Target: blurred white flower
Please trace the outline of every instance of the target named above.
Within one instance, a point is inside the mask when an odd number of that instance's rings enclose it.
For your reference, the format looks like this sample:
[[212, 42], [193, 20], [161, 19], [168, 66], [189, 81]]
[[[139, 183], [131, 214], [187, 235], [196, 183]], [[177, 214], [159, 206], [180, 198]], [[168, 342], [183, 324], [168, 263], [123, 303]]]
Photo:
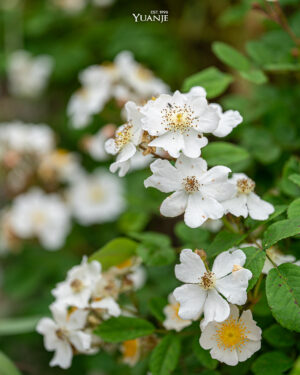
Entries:
[[84, 148], [94, 160], [99, 161], [103, 161], [108, 159], [108, 155], [106, 151], [105, 150], [105, 142], [114, 135], [116, 127], [112, 124], [108, 124], [101, 128], [97, 133], [93, 135], [87, 136], [83, 139], [83, 146]]
[[67, 275], [66, 280], [58, 284], [55, 289], [52, 290], [52, 295], [56, 297], [57, 302], [61, 303], [66, 306], [74, 306], [80, 308], [86, 308], [92, 295], [93, 289], [95, 285], [101, 278], [101, 264], [97, 261], [93, 261], [89, 263], [87, 257], [83, 257], [81, 264], [73, 267], [69, 270]]
[[230, 169], [223, 166], [216, 166], [207, 171], [207, 163], [203, 158], [191, 159], [181, 155], [177, 160], [174, 167], [169, 161], [159, 159], [152, 163], [150, 167], [153, 175], [144, 181], [145, 187], [154, 187], [165, 193], [174, 192], [173, 194], [164, 200], [160, 208], [161, 214], [168, 217], [175, 217], [185, 213], [184, 218], [186, 225], [193, 228], [201, 226], [207, 219], [218, 219], [222, 217], [224, 213], [224, 208], [220, 202], [233, 196], [236, 187], [228, 182], [228, 176]]
[[181, 151], [187, 156], [191, 158], [196, 158], [200, 156], [202, 147], [206, 146], [208, 142], [207, 138], [203, 136], [203, 133], [211, 133], [218, 127], [219, 117], [215, 109], [209, 106], [202, 92], [194, 91], [193, 95], [183, 94], [177, 91], [172, 95], [163, 94], [154, 100], [150, 100], [146, 105], [141, 108], [141, 111], [144, 116], [142, 119], [143, 129], [156, 138], [148, 144], [149, 146], [160, 147], [166, 151], [174, 158], [179, 157]]
[[28, 239], [33, 237], [37, 237], [43, 247], [48, 250], [55, 250], [61, 247], [64, 243], [70, 228], [70, 218], [69, 211], [66, 205], [62, 200], [58, 194], [46, 194], [37, 188], [30, 189], [30, 191], [19, 196], [14, 200], [11, 209], [10, 223], [13, 231], [17, 237], [24, 239]]
[[192, 321], [190, 320], [183, 320], [178, 314], [180, 306], [178, 302], [176, 300], [173, 295], [173, 293], [171, 293], [168, 297], [168, 305], [166, 305], [163, 311], [166, 317], [166, 318], [163, 323], [163, 326], [168, 330], [175, 330], [178, 332], [190, 325], [191, 325]]
[[140, 108], [136, 104], [132, 102], [127, 102], [125, 107], [127, 114], [127, 123], [121, 126], [116, 130], [115, 137], [110, 139], [106, 141], [105, 146], [106, 151], [110, 154], [114, 155], [118, 154], [115, 162], [111, 164], [110, 171], [114, 173], [119, 169], [119, 176], [122, 177], [127, 173], [129, 169], [131, 164], [130, 160], [135, 154], [137, 150], [137, 147], [141, 141], [143, 132], [141, 124], [141, 120], [142, 116], [140, 112]]
[[53, 5], [71, 14], [74, 14], [79, 12], [86, 6], [87, 0], [52, 0]]
[[[299, 265], [296, 261], [296, 259], [293, 255], [281, 253], [276, 247], [272, 247], [266, 250], [266, 252], [267, 256], [278, 266], [285, 263], [294, 263], [298, 265]], [[274, 266], [270, 260], [266, 257], [264, 265], [262, 271], [262, 273], [267, 274]]]
[[106, 7], [111, 5], [113, 4], [115, 0], [92, 0], [92, 3], [96, 6], [102, 7]]
[[140, 357], [141, 353], [141, 339], [136, 339], [124, 341], [121, 345], [121, 351], [123, 355], [122, 361], [128, 365], [132, 367], [137, 363]]
[[253, 319], [251, 311], [249, 310], [244, 311], [239, 318], [239, 311], [237, 307], [231, 304], [230, 309], [230, 315], [225, 321], [221, 323], [213, 321], [206, 326], [201, 334], [200, 341], [201, 347], [210, 351], [211, 357], [230, 366], [234, 366], [241, 362], [245, 361], [252, 356], [255, 352], [259, 350], [261, 346], [261, 330]]
[[54, 63], [52, 56], [42, 55], [34, 57], [27, 51], [19, 50], [12, 53], [10, 57], [7, 69], [8, 75], [9, 90], [13, 95], [18, 96], [35, 98], [41, 94], [47, 85], [49, 77], [52, 71]]
[[90, 175], [82, 175], [69, 189], [69, 194], [68, 194], [70, 206], [74, 216], [83, 225], [90, 225], [96, 223], [100, 223], [112, 221], [118, 217], [120, 213], [122, 213], [125, 207], [124, 191], [122, 181], [117, 177], [107, 172], [103, 169], [99, 169]]
[[211, 271], [206, 268], [200, 256], [189, 249], [185, 249], [181, 251], [180, 258], [181, 263], [175, 266], [175, 274], [177, 278], [185, 284], [175, 289], [173, 293], [175, 298], [180, 303], [179, 316], [183, 319], [195, 319], [204, 311], [204, 319], [201, 324], [204, 328], [210, 321], [223, 322], [229, 315], [230, 310], [228, 302], [240, 305], [246, 304], [248, 281], [252, 278], [252, 273], [248, 269], [242, 268], [247, 258], [241, 249], [232, 252], [226, 251], [218, 255], [215, 260]]
[[229, 181], [236, 188], [236, 192], [234, 197], [227, 200], [222, 203], [226, 212], [226, 213], [230, 213], [236, 216], [242, 216], [245, 218], [249, 215], [252, 219], [257, 220], [266, 220], [274, 211], [273, 205], [261, 199], [258, 195], [254, 193], [255, 186], [255, 182], [248, 177], [242, 173], [235, 173]]
[[215, 109], [218, 114], [220, 119], [216, 130], [214, 130], [213, 135], [217, 136], [218, 137], [224, 137], [231, 133], [232, 130], [244, 120], [238, 111], [230, 110], [224, 112], [224, 114], [222, 108], [219, 104], [213, 103], [209, 105], [210, 107]]
[[214, 233], [218, 232], [221, 228], [222, 228], [223, 224], [222, 220], [218, 219], [215, 220], [209, 219], [202, 225], [203, 230], [204, 229], [206, 229], [211, 232]]
[[47, 351], [55, 351], [55, 355], [51, 361], [49, 366], [59, 366], [65, 369], [69, 368], [71, 365], [73, 354], [73, 349], [81, 353], [86, 353], [90, 350], [92, 338], [90, 334], [84, 332], [83, 330], [85, 326], [88, 313], [88, 311], [77, 309], [74, 311], [69, 312], [68, 310], [57, 305], [52, 305], [50, 308], [54, 319], [46, 318], [42, 318], [37, 325], [37, 332], [44, 336], [44, 345]]

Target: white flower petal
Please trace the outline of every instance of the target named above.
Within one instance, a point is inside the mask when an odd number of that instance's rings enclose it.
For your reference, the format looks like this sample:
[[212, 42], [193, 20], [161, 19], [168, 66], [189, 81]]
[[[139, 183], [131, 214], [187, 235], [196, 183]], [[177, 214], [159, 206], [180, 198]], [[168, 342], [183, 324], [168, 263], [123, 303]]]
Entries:
[[172, 157], [177, 158], [178, 158], [180, 154], [180, 149], [181, 151], [184, 147], [184, 138], [182, 134], [177, 132], [175, 132], [169, 131], [164, 134], [156, 138], [148, 144], [150, 145], [148, 146], [155, 147], [160, 147], [162, 148], [169, 153]]
[[247, 328], [247, 336], [250, 340], [259, 341], [261, 340], [262, 330], [257, 326], [255, 321], [253, 319], [252, 315], [251, 310], [247, 310], [243, 312], [240, 318], [240, 321], [244, 323]]
[[91, 345], [92, 339], [91, 335], [80, 331], [69, 332], [69, 339], [72, 344], [79, 352], [83, 352], [89, 350]]
[[216, 345], [210, 352], [212, 358], [216, 359], [219, 361], [231, 366], [236, 366], [238, 363], [238, 356], [237, 351], [236, 349], [226, 348], [226, 349], [222, 347], [223, 348], [218, 348]]
[[245, 219], [248, 215], [247, 200], [247, 196], [243, 194], [242, 194], [230, 199], [223, 202], [222, 203], [226, 213], [230, 213], [234, 215], [235, 216], [243, 216]]
[[94, 309], [103, 309], [107, 310], [108, 314], [112, 316], [117, 317], [121, 314], [121, 310], [118, 304], [113, 298], [109, 297], [105, 298], [104, 298], [99, 301], [96, 301], [91, 303], [91, 307]]
[[206, 326], [209, 322], [214, 321], [221, 322], [227, 319], [230, 313], [230, 308], [228, 302], [214, 289], [209, 289], [208, 292], [204, 307], [204, 319], [203, 326]]
[[195, 130], [191, 129], [188, 133], [184, 134], [184, 144], [182, 150], [185, 155], [190, 158], [197, 158], [199, 157], [201, 153], [201, 149], [207, 145], [208, 141], [208, 139], [195, 131]]
[[217, 128], [219, 121], [219, 115], [218, 115], [216, 110], [208, 106], [207, 105], [207, 109], [203, 112], [200, 114], [199, 119], [197, 126], [195, 127], [197, 131], [205, 133], [211, 133]]
[[253, 192], [248, 195], [247, 200], [247, 204], [249, 211], [249, 215], [252, 219], [257, 220], [264, 220], [268, 219], [269, 215], [273, 213], [274, 209], [273, 205], [263, 200], [254, 193]]
[[223, 252], [216, 257], [213, 265], [212, 272], [214, 272], [217, 278], [218, 279], [223, 277], [231, 273], [235, 265], [242, 266], [245, 264], [246, 258], [245, 254], [242, 250], [238, 249], [239, 250], [231, 251], [227, 251]]
[[159, 159], [155, 161], [150, 165], [151, 172], [152, 170], [153, 175], [146, 179], [144, 182], [145, 187], [154, 187], [161, 191], [166, 193], [175, 191], [181, 189], [181, 182], [178, 171], [176, 169], [170, 162], [166, 160]]
[[175, 298], [180, 304], [180, 308], [178, 313], [181, 318], [186, 320], [187, 319], [194, 319], [198, 318], [201, 313], [202, 313], [207, 294], [207, 292], [197, 285], [185, 284], [175, 289], [173, 293]]
[[124, 146], [121, 150], [116, 159], [116, 161], [120, 163], [124, 162], [128, 160], [134, 156], [136, 152], [136, 148], [132, 142], [130, 142]]
[[207, 165], [206, 161], [202, 158], [199, 158], [193, 159], [181, 154], [179, 158], [176, 161], [175, 166], [180, 173], [182, 178], [189, 176], [196, 176], [196, 177], [200, 176], [207, 171]]
[[160, 209], [161, 214], [167, 217], [175, 217], [180, 215], [183, 214], [186, 208], [188, 196], [186, 192], [182, 190], [181, 190], [174, 192], [171, 196], [167, 197], [162, 203]]
[[50, 364], [51, 367], [56, 366], [58, 366], [64, 369], [70, 368], [71, 364], [73, 355], [72, 350], [70, 344], [65, 341], [60, 340], [58, 343], [54, 356], [51, 361]]
[[199, 255], [198, 255], [190, 249], [183, 249], [180, 254], [180, 264], [175, 265], [175, 274], [177, 279], [185, 283], [195, 283], [195, 284], [199, 283], [201, 278], [206, 271], [205, 265]]
[[211, 322], [207, 324], [202, 333], [199, 340], [200, 345], [202, 348], [207, 350], [213, 348], [216, 342], [216, 332], [218, 328], [217, 323], [215, 322]]

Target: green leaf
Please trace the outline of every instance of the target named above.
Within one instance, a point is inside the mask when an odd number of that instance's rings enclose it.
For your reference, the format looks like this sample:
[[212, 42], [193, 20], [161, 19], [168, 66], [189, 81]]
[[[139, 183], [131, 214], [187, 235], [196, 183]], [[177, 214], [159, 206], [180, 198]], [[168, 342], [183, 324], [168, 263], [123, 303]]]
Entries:
[[247, 71], [251, 68], [250, 62], [246, 57], [234, 48], [225, 43], [221, 42], [214, 42], [212, 46], [212, 50], [221, 61], [233, 68], [239, 71]]
[[27, 333], [34, 332], [37, 324], [41, 317], [39, 316], [29, 316], [31, 317], [14, 318], [0, 319], [0, 336], [11, 335], [15, 335]]
[[150, 217], [148, 216], [150, 215], [145, 212], [138, 212], [128, 211], [121, 215], [121, 216], [118, 221], [118, 227], [121, 233], [128, 234], [131, 232], [139, 232], [143, 230], [146, 226], [148, 224]]
[[150, 370], [153, 375], [168, 375], [176, 368], [180, 353], [180, 341], [178, 337], [172, 334], [168, 334], [168, 335], [164, 337], [156, 347], [153, 352], [151, 356], [150, 363]]
[[268, 374], [273, 375], [280, 375], [291, 367], [293, 363], [293, 360], [285, 355], [285, 354], [281, 352], [277, 352], [273, 351], [275, 352], [270, 352], [263, 354], [255, 360], [252, 366], [252, 370], [255, 375], [264, 375]]
[[0, 351], [0, 374], [3, 375], [21, 375], [21, 373], [16, 367], [13, 363], [4, 353]]
[[209, 239], [210, 235], [210, 231], [200, 228], [191, 228], [187, 226], [184, 222], [180, 222], [176, 224], [175, 229], [175, 233], [177, 237], [181, 240], [182, 244], [183, 244], [188, 247], [203, 248], [207, 246]]
[[213, 241], [209, 246], [206, 251], [208, 256], [211, 257], [215, 256], [224, 251], [225, 251], [238, 244], [245, 238], [245, 235], [238, 234], [230, 232], [223, 230], [217, 234]]
[[267, 82], [268, 81], [268, 77], [266, 76], [262, 70], [256, 69], [252, 69], [252, 70], [240, 72], [241, 76], [247, 80], [255, 84], [263, 84]]
[[280, 187], [283, 192], [288, 195], [297, 198], [300, 196], [300, 187], [297, 183], [290, 179], [290, 176], [296, 174], [300, 174], [300, 161], [298, 157], [292, 156], [285, 164], [283, 169], [282, 178], [280, 182]]
[[268, 248], [270, 247], [276, 243], [281, 240], [289, 237], [294, 236], [300, 233], [300, 219], [298, 216], [297, 218], [284, 220], [276, 222], [269, 226], [265, 232], [264, 231], [263, 246], [264, 248]]
[[193, 343], [193, 351], [196, 357], [202, 366], [208, 369], [212, 370], [216, 369], [217, 365], [218, 365], [218, 361], [212, 358], [209, 351], [202, 348], [199, 343], [199, 339], [197, 338], [196, 338]]
[[288, 175], [290, 176], [288, 177], [291, 182], [292, 180], [292, 182], [300, 187], [300, 174], [290, 174], [292, 175]]
[[153, 316], [155, 316], [157, 320], [161, 321], [161, 322], [165, 320], [166, 318], [164, 314], [163, 310], [167, 303], [166, 299], [162, 297], [152, 297], [148, 303], [148, 307], [151, 312]]
[[89, 259], [90, 262], [96, 260], [101, 263], [103, 269], [105, 270], [111, 267], [119, 264], [125, 261], [136, 254], [137, 242], [130, 239], [120, 237], [111, 241], [99, 250], [90, 256]]
[[266, 292], [268, 303], [275, 318], [282, 326], [288, 329], [300, 332], [300, 282], [299, 284], [300, 276], [300, 267], [296, 265], [287, 263], [281, 265], [278, 267], [271, 269], [267, 276], [266, 285]]
[[250, 156], [247, 150], [239, 146], [230, 143], [224, 142], [214, 142], [207, 145], [202, 151], [202, 156], [207, 162], [211, 166], [221, 165], [225, 165], [235, 171], [245, 168], [249, 165], [250, 160]]
[[233, 77], [230, 75], [222, 72], [214, 67], [210, 67], [199, 72], [185, 79], [183, 86], [183, 91], [188, 92], [193, 86], [200, 86], [204, 87], [207, 93], [207, 98], [214, 98], [222, 94], [228, 87], [233, 80]]
[[298, 198], [291, 203], [288, 208], [287, 213], [289, 219], [298, 218], [300, 217], [300, 198]]
[[245, 253], [245, 254], [247, 258], [245, 263], [244, 268], [249, 269], [252, 273], [252, 277], [249, 281], [248, 287], [248, 291], [252, 289], [258, 280], [263, 268], [266, 256], [265, 252], [260, 249], [256, 247], [248, 247], [240, 249]]
[[155, 327], [149, 322], [143, 319], [121, 316], [116, 318], [112, 318], [101, 323], [99, 327], [94, 332], [101, 337], [104, 341], [109, 342], [120, 342], [134, 339], [139, 337], [146, 336], [151, 334], [155, 331]]
[[289, 331], [277, 324], [275, 324], [262, 331], [263, 332], [263, 336], [266, 341], [271, 345], [276, 348], [283, 348], [293, 346], [295, 342], [295, 338], [292, 332]]

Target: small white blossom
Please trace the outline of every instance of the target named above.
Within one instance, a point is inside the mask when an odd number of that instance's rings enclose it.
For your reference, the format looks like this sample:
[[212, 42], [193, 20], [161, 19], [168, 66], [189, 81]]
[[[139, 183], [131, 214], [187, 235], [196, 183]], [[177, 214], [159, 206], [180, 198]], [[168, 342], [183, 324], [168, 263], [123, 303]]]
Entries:
[[244, 362], [249, 358], [257, 351], [261, 348], [261, 329], [257, 326], [255, 321], [253, 320], [251, 310], [247, 310], [242, 313], [240, 317], [238, 308], [232, 304], [230, 307], [230, 316], [222, 323], [213, 321], [206, 326], [201, 334], [200, 341], [201, 347], [210, 351], [212, 358], [231, 366], [235, 366], [240, 362]]
[[183, 320], [178, 314], [180, 306], [178, 302], [176, 300], [173, 295], [173, 293], [171, 293], [168, 297], [168, 305], [166, 305], [163, 311], [165, 315], [166, 319], [164, 320], [163, 325], [167, 330], [175, 330], [178, 332], [190, 325], [191, 325], [192, 321], [190, 320]]
[[193, 228], [201, 226], [207, 219], [218, 219], [222, 217], [224, 213], [224, 208], [220, 202], [233, 196], [235, 189], [234, 185], [228, 182], [228, 176], [230, 169], [223, 166], [217, 166], [207, 170], [207, 162], [201, 158], [191, 159], [181, 155], [177, 160], [174, 167], [171, 163], [166, 160], [159, 159], [152, 163], [150, 167], [153, 175], [144, 181], [145, 187], [154, 187], [165, 193], [174, 192], [172, 195], [164, 200], [160, 208], [161, 214], [168, 217], [175, 217], [185, 213], [184, 218], [186, 225]]
[[70, 215], [67, 207], [60, 197], [56, 194], [44, 194], [41, 190], [36, 188], [17, 197], [14, 201], [11, 209], [10, 220], [11, 227], [16, 236], [23, 239], [29, 239], [33, 237], [37, 237], [43, 246], [48, 250], [55, 250], [61, 247], [64, 243], [70, 228]]
[[8, 67], [8, 72], [9, 90], [13, 95], [27, 97], [37, 97], [45, 88], [48, 82], [49, 77], [53, 68], [53, 60], [51, 56], [43, 55], [34, 57], [27, 51], [20, 50], [14, 52], [10, 57]]
[[40, 320], [37, 326], [37, 332], [44, 335], [44, 345], [47, 351], [55, 351], [55, 355], [51, 361], [49, 366], [59, 366], [65, 369], [69, 368], [71, 365], [73, 355], [73, 351], [72, 347], [80, 353], [88, 353], [90, 349], [92, 339], [91, 335], [84, 332], [83, 330], [85, 326], [88, 313], [87, 311], [77, 309], [73, 312], [68, 312], [68, 310], [57, 305], [52, 305], [51, 310], [53, 315], [53, 319], [48, 318], [44, 318]]
[[85, 149], [94, 160], [99, 161], [103, 161], [108, 159], [108, 155], [106, 151], [105, 150], [105, 142], [114, 135], [115, 131], [115, 126], [111, 124], [107, 124], [109, 125], [106, 125], [102, 128], [95, 134], [90, 136], [88, 136], [83, 139], [84, 147]]
[[273, 205], [261, 199], [258, 195], [254, 193], [255, 186], [255, 182], [248, 177], [242, 173], [235, 173], [229, 181], [235, 186], [236, 190], [235, 196], [233, 198], [229, 199], [222, 203], [225, 209], [226, 213], [230, 213], [236, 216], [242, 216], [245, 218], [249, 215], [252, 219], [257, 220], [266, 220], [274, 211]]
[[248, 269], [242, 268], [247, 258], [241, 249], [232, 252], [228, 251], [222, 253], [216, 257], [211, 271], [206, 268], [200, 256], [189, 249], [183, 249], [180, 255], [180, 264], [175, 266], [175, 274], [177, 278], [185, 284], [175, 289], [174, 294], [175, 299], [180, 303], [179, 316], [183, 319], [194, 319], [204, 312], [203, 327], [210, 322], [214, 320], [218, 322], [224, 321], [229, 315], [230, 310], [228, 302], [240, 305], [246, 304], [248, 281], [252, 278], [252, 273]]
[[89, 225], [95, 223], [100, 223], [112, 221], [118, 217], [125, 207], [124, 191], [122, 181], [117, 177], [102, 169], [98, 169], [92, 175], [82, 175], [71, 187], [69, 191], [69, 203], [74, 216], [83, 225]]
[[121, 345], [121, 351], [123, 355], [123, 359], [122, 357], [123, 362], [132, 367], [137, 363], [140, 358], [142, 346], [141, 348], [141, 339], [138, 338], [136, 339], [124, 341]]
[[224, 137], [231, 133], [232, 130], [244, 120], [238, 111], [230, 110], [224, 112], [224, 114], [222, 108], [219, 104], [213, 103], [209, 105], [211, 108], [215, 109], [218, 114], [220, 119], [217, 127], [212, 134], [218, 137]]
[[218, 127], [219, 117], [215, 109], [209, 106], [206, 99], [201, 91], [196, 90], [193, 95], [181, 94], [178, 90], [172, 95], [162, 94], [157, 99], [149, 101], [145, 106], [140, 109], [144, 116], [142, 119], [143, 129], [156, 138], [148, 144], [149, 146], [160, 147], [166, 151], [174, 158], [179, 157], [181, 150], [187, 157], [196, 158], [200, 156], [202, 147], [206, 146], [208, 142], [207, 138], [203, 136], [203, 133], [211, 133]]

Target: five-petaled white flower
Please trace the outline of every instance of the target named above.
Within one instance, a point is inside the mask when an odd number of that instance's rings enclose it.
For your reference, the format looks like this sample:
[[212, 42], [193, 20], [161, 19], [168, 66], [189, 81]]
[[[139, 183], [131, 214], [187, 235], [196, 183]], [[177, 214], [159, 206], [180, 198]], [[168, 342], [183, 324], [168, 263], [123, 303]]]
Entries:
[[124, 176], [128, 171], [130, 167], [131, 163], [130, 159], [136, 154], [137, 148], [141, 141], [143, 132], [141, 121], [142, 115], [140, 112], [140, 108], [133, 102], [127, 102], [126, 106], [125, 106], [127, 114], [127, 123], [121, 126], [116, 130], [115, 137], [107, 140], [105, 144], [105, 148], [107, 152], [114, 155], [118, 154], [116, 160], [110, 167], [110, 171], [114, 173], [119, 169], [119, 176]]
[[251, 311], [249, 310], [244, 311], [239, 318], [239, 311], [237, 307], [231, 304], [230, 309], [230, 315], [226, 321], [219, 323], [214, 321], [209, 323], [204, 329], [200, 338], [200, 345], [205, 349], [210, 349], [210, 353], [213, 358], [225, 363], [226, 365], [234, 366], [241, 362], [245, 361], [252, 356], [255, 352], [259, 350], [261, 346], [261, 330], [253, 319]]
[[83, 331], [87, 319], [88, 311], [77, 309], [73, 312], [66, 309], [56, 304], [54, 304], [50, 307], [54, 320], [47, 318], [42, 318], [37, 325], [37, 332], [44, 335], [44, 345], [47, 351], [55, 351], [55, 355], [51, 361], [49, 366], [59, 366], [65, 369], [70, 367], [73, 355], [73, 346], [76, 351], [87, 354], [90, 349], [92, 339], [91, 335], [84, 332]]
[[223, 166], [216, 166], [207, 171], [207, 163], [203, 158], [191, 159], [181, 155], [177, 160], [174, 167], [169, 161], [159, 159], [152, 163], [150, 167], [153, 175], [144, 181], [145, 187], [154, 187], [165, 193], [174, 192], [171, 196], [165, 199], [162, 204], [160, 210], [161, 214], [168, 217], [177, 217], [185, 212], [184, 219], [186, 225], [193, 228], [201, 226], [207, 219], [218, 219], [222, 217], [224, 213], [224, 208], [220, 202], [233, 196], [236, 187], [228, 182], [228, 176], [230, 169]]
[[255, 182], [248, 177], [242, 173], [235, 173], [229, 181], [236, 187], [236, 193], [233, 198], [229, 199], [222, 203], [225, 209], [226, 213], [230, 213], [236, 216], [242, 216], [245, 218], [249, 215], [252, 219], [257, 220], [266, 220], [274, 211], [273, 205], [261, 199], [258, 195], [254, 193], [255, 186]]
[[180, 255], [180, 264], [175, 266], [175, 274], [177, 278], [186, 284], [179, 287], [174, 290], [174, 297], [180, 303], [179, 316], [183, 319], [195, 319], [204, 311], [204, 320], [201, 322], [203, 327], [211, 321], [223, 322], [229, 316], [230, 310], [228, 302], [240, 305], [246, 304], [248, 281], [252, 277], [252, 273], [248, 269], [242, 268], [247, 258], [241, 249], [232, 252], [228, 251], [222, 253], [216, 257], [211, 271], [207, 269], [199, 255], [189, 249], [183, 249]]
[[176, 300], [173, 295], [173, 293], [171, 293], [168, 297], [168, 302], [169, 302], [165, 307], [163, 311], [165, 315], [166, 319], [164, 320], [163, 325], [167, 330], [174, 330], [178, 332], [190, 325], [191, 325], [192, 321], [190, 320], [185, 320], [181, 318], [178, 314], [180, 306], [178, 302]]
[[218, 127], [219, 117], [215, 109], [209, 106], [202, 90], [197, 96], [198, 91], [194, 91], [193, 95], [181, 94], [178, 90], [172, 95], [162, 94], [157, 99], [149, 101], [141, 110], [144, 116], [142, 119], [143, 125], [143, 129], [156, 138], [149, 143], [149, 146], [160, 147], [166, 151], [173, 157], [178, 158], [181, 150], [187, 157], [196, 158], [200, 156], [202, 147], [206, 146], [208, 142], [207, 138], [203, 136], [203, 133], [211, 133]]
[[228, 110], [224, 112], [223, 112], [222, 108], [219, 104], [215, 103], [213, 103], [209, 105], [211, 108], [215, 109], [218, 114], [220, 119], [217, 127], [212, 134], [218, 137], [224, 137], [231, 133], [232, 130], [243, 121], [243, 119], [239, 112], [235, 110]]

